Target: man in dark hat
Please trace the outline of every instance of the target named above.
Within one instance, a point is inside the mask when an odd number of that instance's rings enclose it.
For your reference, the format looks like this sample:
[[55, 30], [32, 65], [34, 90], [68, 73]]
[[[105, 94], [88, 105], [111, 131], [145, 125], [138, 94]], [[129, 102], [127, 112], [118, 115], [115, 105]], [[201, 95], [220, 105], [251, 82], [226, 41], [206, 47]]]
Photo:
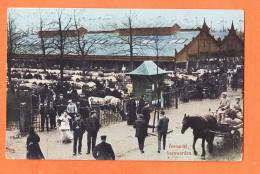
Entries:
[[166, 112], [162, 111], [160, 113], [160, 118], [158, 122], [158, 125], [155, 127], [157, 127], [158, 135], [158, 153], [160, 153], [161, 147], [161, 140], [163, 136], [163, 149], [165, 150], [166, 141], [166, 137], [168, 129], [169, 117], [168, 119], [165, 115], [165, 113]]
[[145, 105], [145, 103], [144, 96], [141, 96], [141, 100], [140, 98], [137, 111], [138, 114], [141, 114], [142, 110]]
[[48, 112], [50, 120], [50, 125], [51, 129], [56, 129], [56, 118], [57, 108], [54, 102], [52, 101], [51, 100], [48, 108]]
[[146, 121], [145, 122], [144, 117], [141, 113], [140, 115], [139, 113], [138, 118], [134, 123], [134, 126], [132, 127], [136, 128], [136, 132], [135, 137], [139, 138], [138, 139], [139, 148], [142, 154], [143, 153], [145, 152], [143, 150], [144, 146], [144, 142], [147, 135], [148, 135], [147, 132], [148, 127], [151, 128], [155, 127], [153, 126], [148, 125]]
[[73, 151], [73, 155], [76, 155], [77, 141], [79, 142], [78, 147], [78, 154], [82, 155], [81, 151], [82, 143], [82, 138], [85, 131], [85, 127], [84, 123], [82, 119], [79, 118], [82, 117], [78, 114], [77, 113], [75, 120], [72, 125], [72, 129], [74, 133], [74, 138]]
[[93, 153], [93, 157], [97, 160], [115, 160], [115, 155], [111, 145], [107, 143], [106, 142], [106, 136], [104, 135], [105, 136], [101, 136], [101, 140], [102, 142], [96, 146]]
[[66, 99], [63, 98], [63, 94], [60, 94], [59, 96], [59, 100], [58, 98], [56, 102], [55, 102], [57, 106], [58, 115], [61, 116], [61, 115], [64, 111], [65, 109], [66, 111], [67, 105]]
[[149, 123], [150, 117], [150, 113], [149, 104], [150, 103], [146, 102], [144, 107], [142, 108], [142, 112], [141, 113], [144, 117], [144, 119], [148, 125]]
[[45, 121], [46, 123], [46, 127], [48, 132], [49, 131], [48, 126], [48, 116], [47, 103], [44, 103], [44, 105], [41, 105], [40, 109], [41, 121], [41, 131], [44, 131], [45, 125]]
[[100, 123], [97, 117], [96, 118], [96, 113], [95, 111], [91, 111], [91, 117], [86, 120], [86, 131], [88, 132], [87, 137], [87, 141], [88, 149], [87, 154], [91, 153], [90, 152], [91, 146], [92, 143], [92, 153], [95, 147], [97, 134], [99, 130], [100, 126]]
[[127, 102], [126, 106], [127, 114], [127, 124], [129, 125], [133, 125], [133, 124], [137, 118], [136, 113], [136, 103], [134, 99], [133, 98], [132, 94], [131, 94], [128, 101]]
[[89, 119], [90, 112], [89, 103], [86, 99], [84, 94], [81, 94], [80, 97], [79, 102], [80, 102], [79, 106], [79, 110], [81, 115], [81, 120], [82, 118], [85, 122], [88, 117]]

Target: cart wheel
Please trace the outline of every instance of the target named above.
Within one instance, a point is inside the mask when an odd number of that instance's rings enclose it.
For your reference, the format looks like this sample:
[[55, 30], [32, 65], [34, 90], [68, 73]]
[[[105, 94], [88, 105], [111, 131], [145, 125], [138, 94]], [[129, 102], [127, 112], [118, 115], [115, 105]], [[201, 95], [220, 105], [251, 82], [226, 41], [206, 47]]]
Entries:
[[236, 129], [233, 135], [233, 148], [237, 148], [238, 145], [240, 141], [240, 132], [237, 130]]

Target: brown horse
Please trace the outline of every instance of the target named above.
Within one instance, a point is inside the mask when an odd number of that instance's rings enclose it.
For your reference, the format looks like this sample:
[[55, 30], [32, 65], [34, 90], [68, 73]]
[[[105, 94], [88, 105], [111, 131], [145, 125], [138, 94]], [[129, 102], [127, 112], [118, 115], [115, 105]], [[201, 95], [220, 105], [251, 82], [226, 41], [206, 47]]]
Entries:
[[210, 130], [215, 130], [217, 123], [216, 118], [212, 116], [208, 115], [204, 116], [205, 117], [199, 116], [186, 116], [186, 114], [185, 113], [182, 124], [182, 128], [181, 133], [184, 134], [184, 133], [189, 127], [193, 129], [194, 138], [193, 142], [193, 146], [194, 154], [197, 155], [197, 152], [195, 148], [195, 145], [198, 138], [202, 138], [202, 149], [203, 149], [201, 157], [204, 158], [205, 158], [205, 140], [206, 140], [209, 146], [209, 151], [212, 152], [213, 150], [213, 142], [215, 134], [214, 133], [209, 131]]

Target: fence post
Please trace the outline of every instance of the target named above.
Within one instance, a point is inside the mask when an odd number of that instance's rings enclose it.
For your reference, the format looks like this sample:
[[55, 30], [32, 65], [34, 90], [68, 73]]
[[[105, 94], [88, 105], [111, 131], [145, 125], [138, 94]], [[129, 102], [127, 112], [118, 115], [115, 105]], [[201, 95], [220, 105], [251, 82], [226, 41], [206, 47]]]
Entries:
[[19, 126], [20, 132], [21, 132], [25, 133], [29, 131], [29, 122], [27, 110], [27, 104], [25, 103], [20, 103], [20, 118], [19, 122], [20, 122]]

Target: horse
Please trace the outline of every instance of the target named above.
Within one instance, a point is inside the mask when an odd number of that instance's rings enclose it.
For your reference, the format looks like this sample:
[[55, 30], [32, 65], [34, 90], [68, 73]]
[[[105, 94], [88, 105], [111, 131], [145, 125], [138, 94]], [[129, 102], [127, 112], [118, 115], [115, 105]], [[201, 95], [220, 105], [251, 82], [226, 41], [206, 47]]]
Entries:
[[181, 133], [184, 134], [185, 132], [189, 127], [193, 129], [193, 133], [194, 137], [193, 142], [193, 150], [195, 155], [197, 155], [197, 152], [195, 148], [195, 145], [198, 138], [202, 138], [202, 151], [201, 158], [205, 159], [205, 140], [206, 140], [209, 146], [209, 152], [211, 153], [213, 150], [213, 142], [215, 134], [209, 130], [215, 130], [216, 128], [217, 122], [216, 118], [210, 115], [207, 115], [203, 117], [201, 116], [186, 116], [186, 114], [185, 114], [182, 122], [182, 126]]

